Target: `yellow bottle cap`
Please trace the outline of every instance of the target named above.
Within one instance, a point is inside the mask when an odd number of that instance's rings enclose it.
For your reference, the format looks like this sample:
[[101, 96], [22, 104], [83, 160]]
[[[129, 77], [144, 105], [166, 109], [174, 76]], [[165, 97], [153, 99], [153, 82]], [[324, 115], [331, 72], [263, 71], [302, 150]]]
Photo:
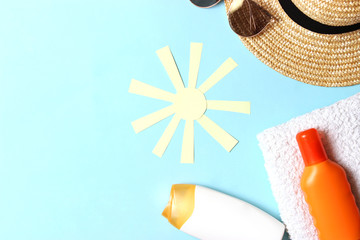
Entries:
[[195, 204], [195, 185], [187, 184], [173, 184], [171, 190], [170, 197], [169, 201], [162, 214], [172, 225], [179, 229], [182, 227], [185, 222], [189, 219], [192, 214], [194, 210]]

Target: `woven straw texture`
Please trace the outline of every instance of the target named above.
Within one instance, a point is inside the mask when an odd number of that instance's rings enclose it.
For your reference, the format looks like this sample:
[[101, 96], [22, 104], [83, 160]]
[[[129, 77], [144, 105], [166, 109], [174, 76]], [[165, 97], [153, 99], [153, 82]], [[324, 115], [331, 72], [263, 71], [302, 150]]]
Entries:
[[[342, 34], [321, 34], [310, 31], [300, 26], [291, 20], [283, 10], [278, 0], [255, 0], [258, 4], [266, 9], [269, 13], [273, 15], [274, 19], [261, 33], [253, 37], [239, 37], [244, 45], [258, 58], [267, 65], [280, 73], [284, 75], [302, 82], [314, 85], [330, 87], [335, 87], [355, 85], [360, 83], [360, 30]], [[227, 12], [233, 0], [225, 0]]]
[[360, 1], [358, 0], [304, 0], [292, 0], [295, 5], [304, 13], [311, 18], [321, 23], [333, 26], [343, 26], [355, 24], [360, 22]]

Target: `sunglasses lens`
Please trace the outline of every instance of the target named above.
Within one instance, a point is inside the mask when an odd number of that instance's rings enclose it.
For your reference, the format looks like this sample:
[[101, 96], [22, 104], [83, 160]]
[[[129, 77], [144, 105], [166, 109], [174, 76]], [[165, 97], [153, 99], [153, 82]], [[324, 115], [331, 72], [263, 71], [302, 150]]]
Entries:
[[222, 0], [190, 0], [193, 4], [199, 7], [204, 8], [208, 8], [213, 6], [220, 2]]
[[230, 6], [228, 10], [228, 17], [230, 25], [233, 31], [239, 35], [239, 36], [248, 37], [254, 36], [258, 34], [270, 23], [272, 16], [271, 14], [252, 0], [241, 0], [243, 1], [234, 0]]

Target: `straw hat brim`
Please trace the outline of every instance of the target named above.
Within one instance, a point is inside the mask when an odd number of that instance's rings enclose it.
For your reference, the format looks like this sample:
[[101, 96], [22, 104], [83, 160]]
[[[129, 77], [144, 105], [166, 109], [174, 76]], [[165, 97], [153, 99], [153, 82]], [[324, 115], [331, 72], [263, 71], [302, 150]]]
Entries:
[[[302, 82], [314, 85], [330, 87], [337, 87], [354, 85], [360, 83], [360, 30], [339, 34], [322, 34], [313, 32], [302, 27], [293, 21], [283, 10], [278, 0], [254, 0], [271, 14], [275, 18], [261, 33], [252, 37], [239, 37], [244, 45], [259, 59], [268, 66], [282, 74], [289, 77]], [[226, 10], [228, 11], [232, 0], [225, 0]]]

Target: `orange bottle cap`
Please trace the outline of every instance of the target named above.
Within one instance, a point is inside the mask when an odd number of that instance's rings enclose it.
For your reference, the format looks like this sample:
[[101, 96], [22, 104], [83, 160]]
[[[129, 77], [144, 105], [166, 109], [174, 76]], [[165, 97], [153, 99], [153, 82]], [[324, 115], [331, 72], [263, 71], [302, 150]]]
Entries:
[[298, 133], [296, 137], [299, 147], [301, 153], [305, 164], [305, 166], [310, 166], [327, 160], [328, 158], [322, 143], [319, 135], [316, 129], [312, 128]]

